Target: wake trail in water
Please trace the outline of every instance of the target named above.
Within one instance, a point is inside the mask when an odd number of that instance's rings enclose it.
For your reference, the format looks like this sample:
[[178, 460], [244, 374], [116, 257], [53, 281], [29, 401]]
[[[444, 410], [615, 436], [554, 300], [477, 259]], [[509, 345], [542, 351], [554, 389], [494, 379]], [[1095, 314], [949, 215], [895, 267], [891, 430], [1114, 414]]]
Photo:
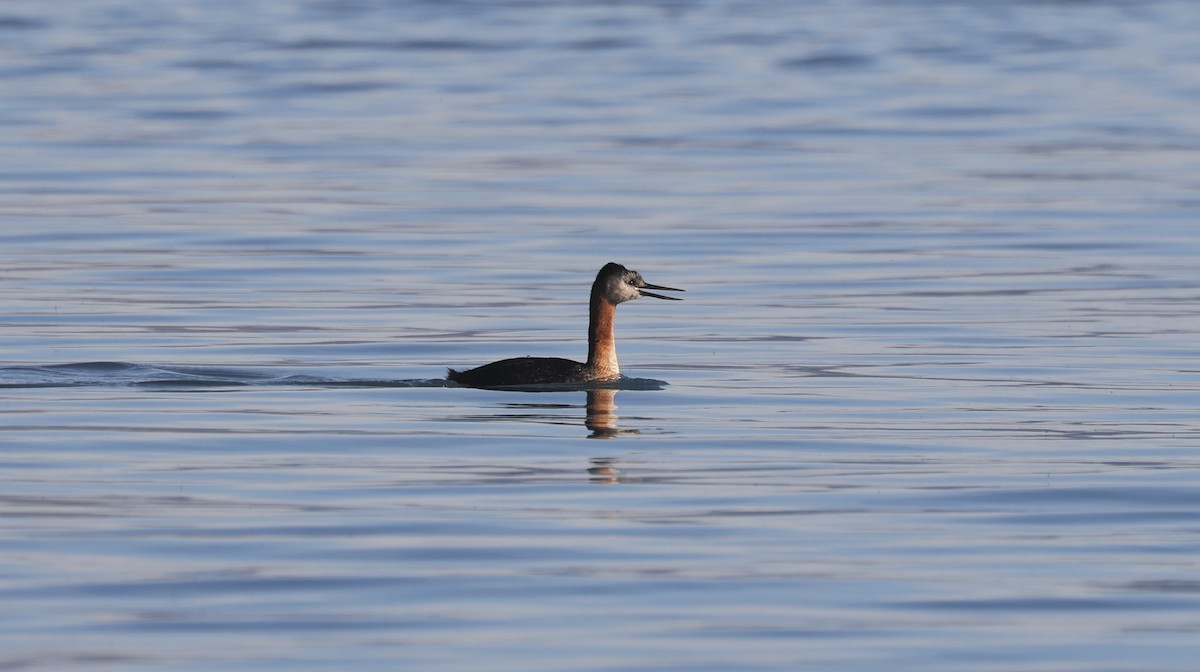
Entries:
[[448, 387], [454, 384], [442, 379], [344, 379], [301, 374], [283, 374], [259, 370], [213, 367], [145, 365], [120, 362], [86, 362], [80, 363], [39, 366], [0, 367], [0, 389], [63, 387], [138, 387], [156, 389], [201, 389], [260, 386], [371, 387]]
[[[100, 361], [38, 366], [22, 366], [0, 367], [0, 389], [127, 387], [160, 390], [207, 390], [229, 388], [283, 386], [329, 388], [431, 388], [461, 386], [445, 379], [396, 379], [340, 378], [239, 368], [161, 365]], [[661, 389], [667, 383], [652, 379], [624, 378], [601, 386], [614, 389]], [[511, 390], [532, 392], [595, 389], [597, 385], [536, 385]]]

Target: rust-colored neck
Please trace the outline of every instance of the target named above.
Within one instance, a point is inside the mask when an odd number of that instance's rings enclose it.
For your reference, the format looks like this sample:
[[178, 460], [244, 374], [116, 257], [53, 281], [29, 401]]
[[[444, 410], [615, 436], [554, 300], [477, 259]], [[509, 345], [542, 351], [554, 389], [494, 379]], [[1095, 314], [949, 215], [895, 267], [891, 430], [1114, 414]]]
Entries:
[[589, 348], [586, 366], [592, 378], [598, 380], [617, 378], [620, 374], [616, 351], [614, 331], [614, 322], [616, 306], [600, 293], [594, 290], [590, 298], [589, 317]]

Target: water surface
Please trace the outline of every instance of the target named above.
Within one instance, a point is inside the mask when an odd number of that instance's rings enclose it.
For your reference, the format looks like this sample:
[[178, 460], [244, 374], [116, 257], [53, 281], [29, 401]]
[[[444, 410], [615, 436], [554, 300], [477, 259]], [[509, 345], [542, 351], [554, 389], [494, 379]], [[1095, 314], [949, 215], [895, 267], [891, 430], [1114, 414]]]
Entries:
[[[0, 12], [0, 329], [0, 670], [301, 670], [1193, 670], [1200, 627], [1200, 307], [1200, 182], [1200, 19], [1188, 2], [816, 2], [514, 3], [176, 2], [161, 6], [109, 0], [79, 4], [10, 2]], [[654, 282], [688, 289], [684, 303], [630, 302], [618, 310], [623, 389], [511, 393], [449, 386], [443, 372], [522, 354], [583, 358], [588, 284], [606, 261], [622, 262]]]

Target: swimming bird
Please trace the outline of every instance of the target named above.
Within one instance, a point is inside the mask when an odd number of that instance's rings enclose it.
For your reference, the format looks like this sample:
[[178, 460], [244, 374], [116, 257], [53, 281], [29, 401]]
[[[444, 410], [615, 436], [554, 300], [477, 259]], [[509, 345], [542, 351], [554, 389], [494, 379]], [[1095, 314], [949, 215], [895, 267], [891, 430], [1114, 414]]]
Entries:
[[608, 263], [599, 271], [591, 288], [589, 307], [589, 345], [587, 361], [582, 363], [562, 358], [542, 357], [520, 357], [501, 360], [465, 371], [448, 370], [448, 379], [465, 386], [487, 388], [546, 384], [610, 381], [621, 378], [618, 362], [613, 328], [616, 305], [645, 296], [668, 300], [682, 300], [677, 297], [661, 295], [648, 290], [671, 291], [685, 291], [679, 289], [646, 283], [639, 273], [616, 263]]

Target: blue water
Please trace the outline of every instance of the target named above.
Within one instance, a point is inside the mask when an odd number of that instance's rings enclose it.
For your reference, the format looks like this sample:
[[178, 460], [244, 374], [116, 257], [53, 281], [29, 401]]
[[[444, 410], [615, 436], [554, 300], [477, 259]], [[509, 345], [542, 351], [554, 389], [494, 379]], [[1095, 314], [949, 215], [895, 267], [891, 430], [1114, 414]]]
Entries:
[[[1200, 15], [1190, 2], [464, 2], [15, 2], [0, 15], [0, 670], [653, 670], [1192, 671], [1200, 649], [1200, 83]], [[608, 260], [687, 292], [684, 301], [622, 304], [616, 323], [625, 382], [616, 389], [502, 392], [453, 387], [443, 373], [517, 355], [584, 357], [588, 285]]]

